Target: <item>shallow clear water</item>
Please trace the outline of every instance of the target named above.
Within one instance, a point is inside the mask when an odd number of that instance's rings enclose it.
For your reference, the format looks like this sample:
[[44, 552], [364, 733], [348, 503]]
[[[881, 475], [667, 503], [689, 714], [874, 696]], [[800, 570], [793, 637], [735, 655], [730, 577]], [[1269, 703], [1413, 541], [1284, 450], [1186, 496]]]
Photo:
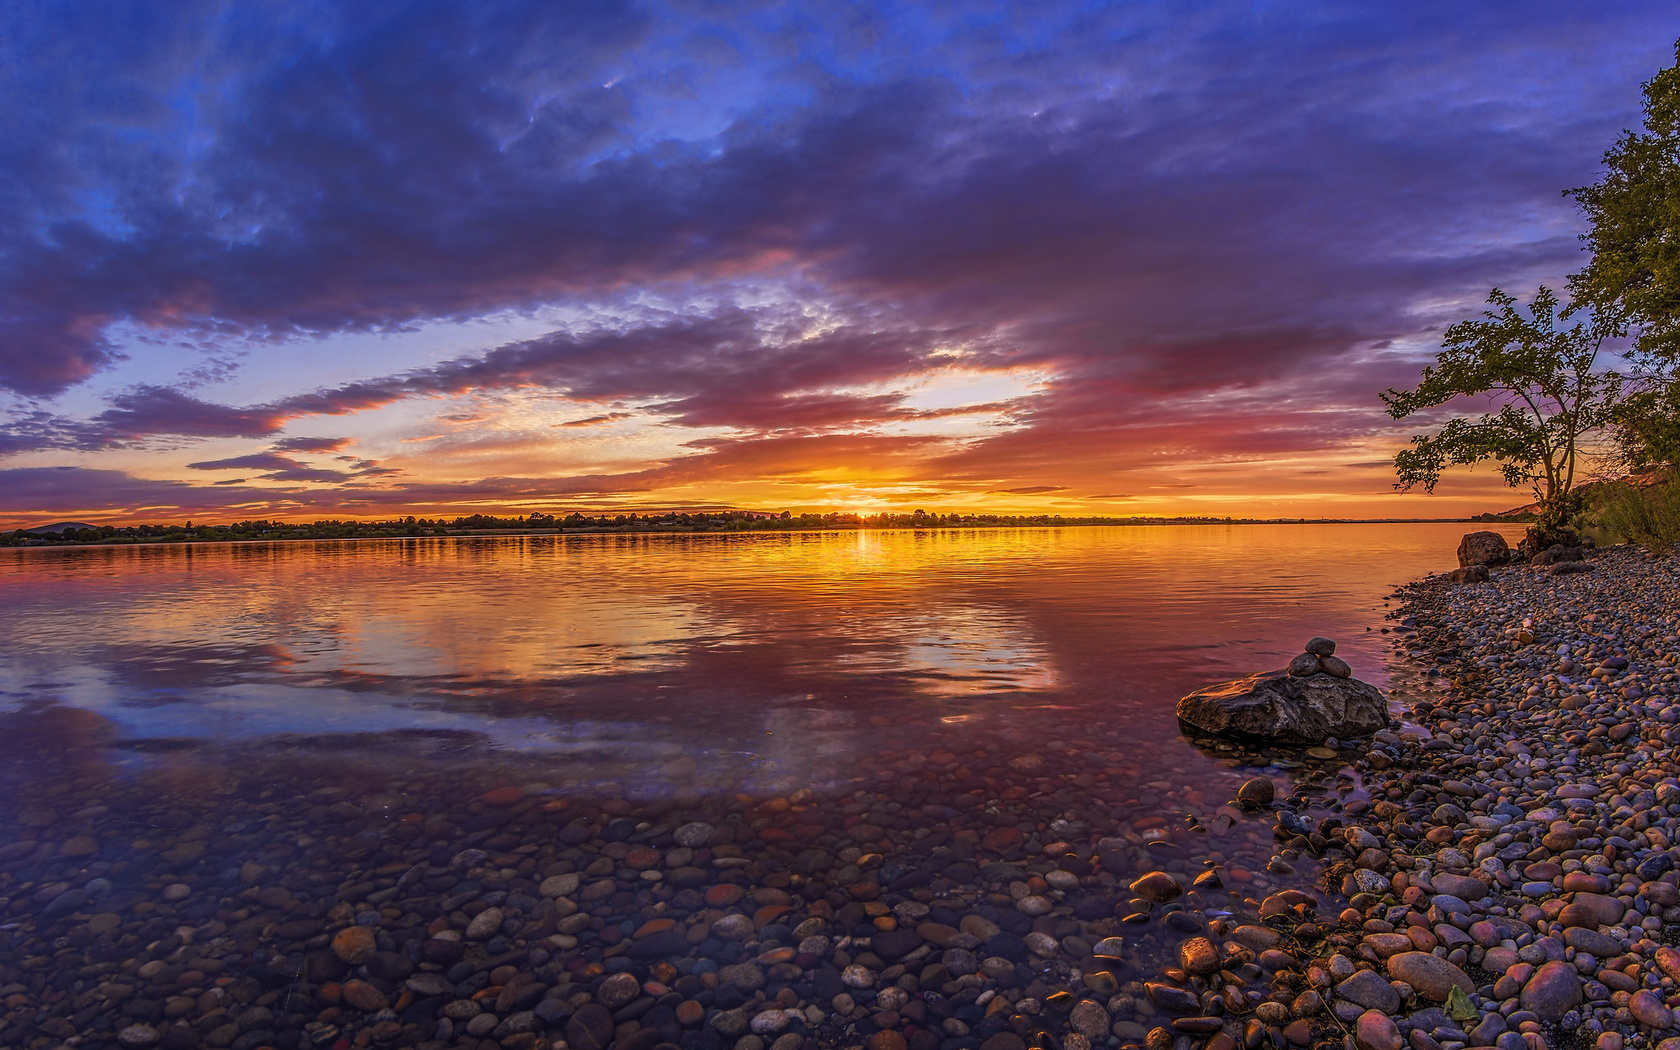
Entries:
[[[1463, 525], [1346, 525], [674, 536], [519, 537], [0, 551], [0, 1046], [85, 1035], [97, 1047], [136, 1020], [170, 1031], [169, 1046], [226, 1045], [240, 1025], [282, 1047], [375, 1030], [375, 1041], [446, 1045], [443, 1000], [401, 984], [415, 967], [455, 982], [510, 968], [565, 996], [621, 967], [709, 1003], [720, 964], [783, 958], [785, 995], [828, 1009], [844, 939], [889, 980], [882, 931], [979, 917], [1009, 934], [1045, 933], [1055, 958], [1022, 955], [1010, 980], [1033, 996], [1068, 987], [1101, 998], [1130, 1046], [1152, 1009], [1114, 982], [1160, 965], [1205, 917], [1253, 914], [1267, 892], [1313, 884], [1313, 857], [1277, 848], [1270, 814], [1228, 805], [1244, 778], [1263, 772], [1328, 815], [1362, 794], [1342, 757], [1185, 739], [1173, 701], [1201, 685], [1285, 664], [1310, 635], [1332, 636], [1358, 676], [1401, 694], [1418, 687], [1416, 669], [1391, 669], [1384, 600], [1396, 585], [1450, 565]], [[798, 1023], [817, 1046], [854, 1045], [878, 1025], [899, 1026], [920, 1045], [979, 1046], [979, 1038], [934, 1036], [940, 1017], [979, 1006], [921, 944], [913, 972], [931, 999], [903, 1015], [871, 1006]], [[340, 1006], [335, 980], [352, 975], [327, 947], [333, 932], [350, 921], [374, 929], [383, 962], [362, 976], [403, 1013]], [[1195, 884], [1180, 912], [1132, 899], [1127, 884], [1152, 869]], [[508, 906], [506, 924], [484, 942], [441, 944], [479, 900]], [[596, 880], [561, 927], [543, 880]], [[837, 936], [833, 957], [806, 956], [798, 928]], [[1122, 934], [1125, 959], [1094, 958], [1091, 945]], [[672, 848], [691, 821], [711, 829], [697, 848]], [[1006, 1022], [969, 1016], [979, 1034]]]

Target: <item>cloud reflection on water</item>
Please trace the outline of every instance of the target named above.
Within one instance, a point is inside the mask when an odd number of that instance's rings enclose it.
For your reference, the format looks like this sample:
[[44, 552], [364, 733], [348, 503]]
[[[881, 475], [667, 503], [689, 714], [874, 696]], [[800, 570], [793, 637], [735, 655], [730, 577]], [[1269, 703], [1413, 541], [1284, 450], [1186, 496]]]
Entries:
[[727, 537], [550, 537], [13, 552], [0, 560], [9, 600], [0, 621], [11, 644], [0, 657], [0, 707], [12, 710], [46, 698], [108, 718], [117, 737], [286, 742], [419, 731], [479, 741], [489, 750], [570, 758], [611, 753], [652, 768], [681, 754], [795, 770], [912, 725], [947, 732], [1031, 733], [1035, 712], [1136, 723], [1140, 743], [1177, 738], [1169, 702], [1197, 684], [1279, 663], [1310, 633], [1333, 633], [1360, 674], [1382, 681], [1378, 637], [1364, 637], [1387, 586], [1447, 561], [1458, 525], [806, 534]]

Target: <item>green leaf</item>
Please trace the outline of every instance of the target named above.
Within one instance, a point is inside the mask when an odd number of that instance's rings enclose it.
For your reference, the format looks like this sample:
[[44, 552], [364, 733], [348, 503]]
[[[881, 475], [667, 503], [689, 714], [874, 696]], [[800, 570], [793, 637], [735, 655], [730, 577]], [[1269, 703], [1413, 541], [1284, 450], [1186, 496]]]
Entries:
[[1470, 1021], [1480, 1017], [1479, 1012], [1471, 1002], [1466, 992], [1460, 987], [1454, 986], [1449, 993], [1446, 1002], [1446, 1010], [1453, 1019], [1459, 1021]]

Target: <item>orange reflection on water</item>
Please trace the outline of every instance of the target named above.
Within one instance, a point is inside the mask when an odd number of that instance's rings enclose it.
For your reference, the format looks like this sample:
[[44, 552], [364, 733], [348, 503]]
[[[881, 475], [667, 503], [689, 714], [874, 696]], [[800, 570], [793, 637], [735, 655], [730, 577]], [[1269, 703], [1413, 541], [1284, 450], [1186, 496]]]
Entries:
[[1196, 526], [1006, 530], [504, 537], [0, 551], [0, 579], [8, 598], [0, 623], [11, 643], [0, 657], [0, 703], [46, 698], [101, 713], [126, 734], [258, 736], [280, 732], [372, 732], [399, 727], [485, 732], [503, 744], [578, 734], [580, 726], [706, 723], [759, 735], [771, 712], [880, 712], [958, 727], [968, 715], [1022, 719], [1049, 709], [1136, 720], [1146, 737], [1176, 731], [1165, 718], [1175, 697], [1204, 683], [1281, 664], [1311, 634], [1335, 635], [1359, 674], [1381, 681], [1380, 601], [1392, 585], [1449, 564], [1462, 525]]

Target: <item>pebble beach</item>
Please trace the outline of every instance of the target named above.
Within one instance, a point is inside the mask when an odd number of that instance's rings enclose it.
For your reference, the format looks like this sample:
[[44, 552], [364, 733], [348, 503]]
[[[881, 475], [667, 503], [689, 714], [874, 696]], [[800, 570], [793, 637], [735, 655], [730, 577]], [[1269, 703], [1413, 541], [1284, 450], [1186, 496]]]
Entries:
[[0, 844], [0, 1047], [335, 1048], [795, 1050], [832, 1047], [933, 1050], [1124, 1047], [1166, 1050], [1358, 1046], [1365, 1050], [1656, 1046], [1674, 1035], [1680, 957], [1664, 927], [1680, 896], [1671, 846], [1679, 823], [1676, 564], [1617, 547], [1593, 555], [1593, 571], [1559, 577], [1522, 565], [1462, 586], [1434, 576], [1395, 595], [1391, 631], [1404, 721], [1370, 739], [1288, 750], [1195, 739], [1218, 763], [1216, 776], [1180, 777], [1125, 748], [1125, 728], [1047, 717], [1032, 747], [984, 737], [903, 739], [864, 760], [809, 770], [810, 787], [733, 792], [677, 760], [651, 786], [598, 769], [562, 782], [514, 761], [413, 762], [395, 744], [377, 777], [309, 749], [208, 763], [189, 753], [148, 755], [141, 770], [103, 760], [98, 726], [69, 708], [8, 715], [1, 749], [25, 749], [54, 775], [6, 780], [0, 815], [22, 834]]

